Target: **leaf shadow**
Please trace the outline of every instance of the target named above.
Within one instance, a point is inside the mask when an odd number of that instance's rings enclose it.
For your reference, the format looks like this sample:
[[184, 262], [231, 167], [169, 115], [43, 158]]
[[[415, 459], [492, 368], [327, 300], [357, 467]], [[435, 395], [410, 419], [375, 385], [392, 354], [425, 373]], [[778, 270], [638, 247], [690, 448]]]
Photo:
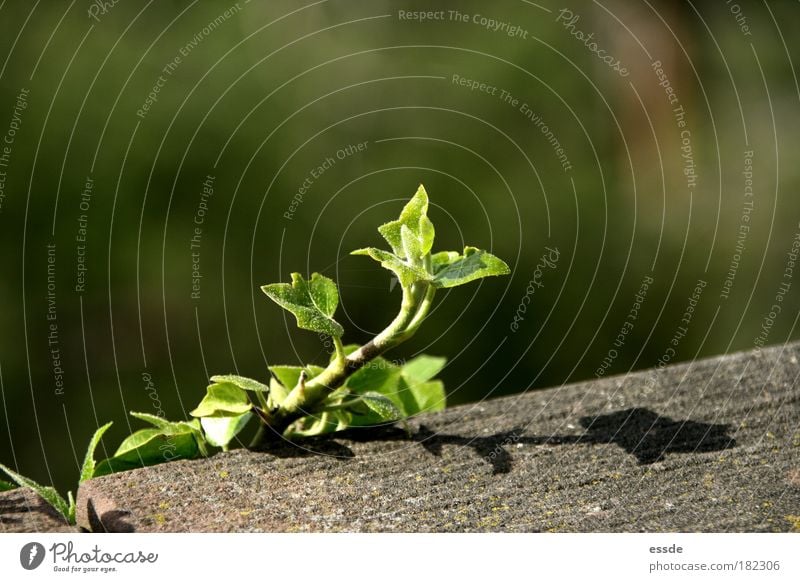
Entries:
[[551, 435], [526, 435], [523, 427], [486, 435], [475, 436], [450, 434], [434, 431], [422, 423], [412, 434], [394, 426], [354, 428], [331, 435], [302, 440], [302, 444], [285, 441], [268, 445], [263, 451], [283, 457], [290, 457], [323, 454], [346, 460], [356, 457], [352, 449], [342, 442], [397, 441], [417, 443], [429, 453], [438, 457], [442, 455], [444, 447], [453, 445], [471, 448], [475, 453], [491, 466], [493, 475], [509, 473], [513, 466], [513, 457], [508, 449], [516, 445], [559, 446], [586, 444], [600, 445], [613, 444], [634, 456], [640, 466], [662, 461], [668, 453], [696, 453], [718, 451], [736, 447], [736, 440], [729, 434], [730, 426], [725, 424], [713, 424], [689, 420], [674, 420], [645, 408], [631, 408], [606, 414], [581, 417], [580, 424], [584, 429], [583, 434]]
[[40, 513], [68, 525], [63, 516], [45, 501], [37, 496], [36, 501], [32, 502], [24, 496], [22, 488], [17, 488], [7, 491], [0, 499], [0, 525], [10, 525], [23, 523], [24, 516], [33, 513]]

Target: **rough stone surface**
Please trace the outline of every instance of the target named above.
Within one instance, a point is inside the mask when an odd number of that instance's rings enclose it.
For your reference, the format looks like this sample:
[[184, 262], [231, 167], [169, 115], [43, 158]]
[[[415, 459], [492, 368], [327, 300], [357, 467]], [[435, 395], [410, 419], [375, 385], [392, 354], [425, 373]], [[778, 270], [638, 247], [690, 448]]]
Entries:
[[79, 526], [96, 531], [434, 531], [799, 531], [800, 527], [800, 416], [798, 384], [800, 343], [735, 355], [466, 405], [414, 420], [411, 438], [399, 429], [368, 430], [298, 444], [278, 443], [261, 452], [236, 451], [204, 460], [177, 462], [96, 479], [81, 486], [78, 498]]
[[69, 525], [66, 521], [58, 512], [31, 490], [27, 489], [16, 489], [0, 493], [0, 533], [11, 533], [34, 532], [46, 533], [63, 532], [76, 532], [77, 528]]

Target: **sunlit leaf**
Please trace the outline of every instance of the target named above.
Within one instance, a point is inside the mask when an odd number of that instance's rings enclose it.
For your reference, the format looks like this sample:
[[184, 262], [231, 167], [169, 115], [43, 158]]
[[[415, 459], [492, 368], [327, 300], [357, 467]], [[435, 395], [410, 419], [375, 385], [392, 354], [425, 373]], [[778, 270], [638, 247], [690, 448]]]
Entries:
[[446, 394], [443, 382], [436, 380], [419, 383], [410, 384], [404, 379], [401, 383], [401, 390], [404, 383], [407, 388], [407, 392], [413, 399], [414, 403], [414, 407], [407, 405], [406, 411], [409, 416], [425, 412], [432, 412], [442, 410], [446, 407]]
[[342, 337], [343, 327], [332, 318], [338, 305], [338, 291], [336, 285], [332, 280], [317, 273], [312, 274], [311, 278], [307, 281], [298, 273], [291, 273], [292, 283], [278, 283], [266, 285], [262, 287], [263, 292], [272, 300], [295, 315], [299, 328], [323, 333], [335, 337]]
[[372, 247], [354, 250], [350, 253], [353, 255], [363, 255], [368, 256], [381, 263], [383, 267], [395, 273], [402, 286], [407, 287], [418, 281], [425, 281], [430, 280], [430, 276], [422, 267], [413, 265], [393, 253]]
[[113, 423], [110, 422], [97, 429], [91, 438], [84, 459], [80, 475], [79, 482], [83, 482], [92, 478], [93, 478], [96, 466], [96, 462], [94, 458], [95, 451], [104, 433], [110, 428]]
[[438, 254], [437, 267], [434, 271], [433, 285], [438, 288], [446, 288], [461, 285], [483, 277], [510, 274], [510, 269], [506, 263], [497, 257], [485, 251], [469, 246], [464, 248], [464, 254], [454, 257], [447, 255], [448, 262], [443, 262], [444, 255]]
[[73, 495], [72, 491], [68, 491], [67, 496], [68, 506], [67, 521], [71, 524], [76, 524], [76, 510], [77, 508], [75, 499]]
[[249, 378], [236, 375], [216, 375], [211, 377], [211, 381], [217, 383], [230, 383], [235, 385], [243, 390], [257, 392], [269, 392], [269, 387], [261, 382]]
[[421, 255], [429, 253], [432, 247], [435, 234], [434, 228], [427, 216], [429, 200], [424, 187], [420, 185], [416, 193], [405, 206], [401, 212], [399, 219], [385, 224], [378, 228], [379, 232], [389, 244], [396, 255], [402, 259], [411, 259], [404, 244], [401, 227], [405, 226], [418, 241], [418, 250]]
[[[353, 426], [361, 426], [385, 423], [402, 419], [404, 415], [391, 399], [384, 395], [377, 392], [368, 392], [360, 395], [360, 404], [351, 410], [355, 413], [352, 420]], [[363, 411], [358, 411], [360, 407]]]
[[305, 371], [307, 380], [309, 380], [320, 374], [324, 369], [319, 366], [310, 365], [305, 367], [282, 365], [268, 367], [270, 371], [275, 377], [287, 390], [291, 390], [298, 384], [301, 372]]
[[252, 405], [245, 391], [234, 384], [229, 382], [210, 384], [207, 389], [207, 394], [200, 403], [190, 414], [196, 417], [202, 417], [214, 415], [218, 413], [241, 414], [252, 409]]
[[114, 472], [118, 472], [180, 459], [192, 459], [200, 456], [201, 451], [194, 431], [187, 426], [178, 428], [172, 427], [166, 429], [152, 428], [143, 429], [135, 432], [123, 441], [111, 459], [106, 459], [97, 464], [94, 476], [99, 476]]
[[368, 362], [349, 377], [346, 382], [346, 386], [354, 392], [359, 393], [363, 393], [369, 391], [379, 392], [385, 394], [396, 390], [396, 386], [400, 373], [400, 368], [391, 362], [379, 356]]
[[200, 421], [204, 431], [207, 442], [214, 446], [225, 448], [246, 425], [253, 415], [252, 411], [243, 414], [228, 416], [223, 415], [202, 417]]
[[0, 469], [4, 472], [20, 487], [27, 487], [35, 492], [54, 508], [69, 522], [70, 513], [69, 504], [53, 487], [43, 486], [30, 479], [19, 474], [2, 464], [0, 464]]

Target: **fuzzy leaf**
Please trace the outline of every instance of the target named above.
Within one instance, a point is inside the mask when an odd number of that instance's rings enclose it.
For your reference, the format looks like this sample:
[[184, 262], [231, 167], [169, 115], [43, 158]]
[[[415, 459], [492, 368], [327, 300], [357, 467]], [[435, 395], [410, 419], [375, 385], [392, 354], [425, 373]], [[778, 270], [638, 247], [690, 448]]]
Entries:
[[336, 285], [332, 280], [317, 273], [312, 274], [311, 278], [307, 281], [298, 273], [292, 273], [292, 284], [280, 283], [265, 285], [261, 288], [265, 294], [279, 305], [295, 315], [299, 328], [323, 333], [335, 337], [342, 337], [343, 327], [332, 318], [338, 304], [338, 291]]
[[364, 255], [369, 256], [375, 260], [380, 262], [383, 267], [394, 272], [402, 286], [409, 286], [417, 281], [423, 281], [430, 280], [430, 275], [421, 267], [412, 265], [393, 253], [372, 247], [358, 249], [350, 253], [353, 255]]
[[203, 436], [200, 425], [199, 420], [195, 418], [190, 421], [178, 421], [176, 422], [167, 420], [160, 416], [144, 413], [130, 411], [129, 414], [135, 418], [146, 422], [159, 429], [166, 434], [178, 434], [188, 432], [194, 433], [201, 447], [201, 452], [205, 455], [204, 447], [202, 446]]
[[67, 496], [68, 506], [68, 510], [67, 519], [70, 524], [76, 524], [76, 510], [77, 508], [75, 499], [73, 495], [72, 491], [68, 491]]
[[200, 421], [204, 431], [207, 442], [214, 446], [225, 448], [246, 425], [253, 415], [252, 411], [243, 414], [232, 416], [211, 416], [203, 417]]
[[404, 417], [403, 413], [401, 412], [391, 399], [384, 395], [377, 392], [368, 392], [361, 395], [361, 400], [371, 413], [366, 414], [361, 422], [367, 421], [368, 424], [375, 424], [383, 422], [390, 422], [398, 420]]
[[407, 260], [413, 264], [421, 264], [423, 255], [422, 250], [422, 241], [405, 225], [401, 225], [401, 236], [404, 254]]
[[96, 462], [94, 458], [95, 450], [105, 432], [110, 428], [113, 423], [109, 422], [96, 430], [90, 440], [84, 460], [79, 480], [80, 483], [93, 478], [96, 466]]
[[129, 414], [133, 417], [146, 422], [156, 428], [166, 428], [170, 427], [173, 423], [160, 416], [155, 415], [147, 413], [137, 412], [133, 411], [129, 411]]
[[456, 260], [461, 256], [457, 251], [441, 251], [431, 255], [431, 262], [432, 272], [436, 273]]
[[441, 260], [446, 256], [441, 253], [437, 253], [437, 259], [438, 269], [434, 269], [433, 285], [438, 288], [447, 288], [461, 285], [483, 277], [509, 274], [510, 270], [507, 264], [497, 257], [485, 251], [472, 247], [467, 246], [464, 250], [464, 255], [447, 255], [448, 262]]
[[30, 479], [19, 474], [2, 464], [0, 464], [0, 470], [4, 471], [19, 487], [27, 487], [35, 492], [54, 508], [69, 522], [70, 512], [69, 503], [52, 487], [43, 486]]
[[419, 242], [419, 249], [421, 256], [429, 253], [432, 247], [435, 234], [434, 228], [427, 215], [429, 201], [424, 186], [420, 185], [417, 191], [401, 212], [399, 219], [385, 224], [378, 228], [379, 232], [390, 245], [394, 253], [402, 259], [412, 258], [406, 252], [402, 234], [402, 227], [406, 226]]
[[242, 414], [250, 410], [252, 406], [246, 392], [236, 385], [229, 382], [223, 382], [209, 385], [206, 395], [197, 407], [189, 413], [195, 417], [200, 417], [211, 416], [220, 413], [226, 413], [231, 415]]
[[236, 375], [216, 375], [211, 377], [211, 381], [217, 383], [230, 383], [235, 385], [243, 390], [257, 392], [269, 392], [269, 387], [262, 383], [252, 379]]

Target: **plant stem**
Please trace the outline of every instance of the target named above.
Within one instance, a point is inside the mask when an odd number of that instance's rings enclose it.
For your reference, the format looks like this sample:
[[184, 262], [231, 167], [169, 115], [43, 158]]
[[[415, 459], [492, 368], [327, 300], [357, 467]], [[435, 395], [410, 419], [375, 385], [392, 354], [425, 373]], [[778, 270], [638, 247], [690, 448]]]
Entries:
[[[267, 423], [276, 433], [281, 433], [295, 421], [311, 412], [314, 406], [318, 404], [331, 392], [343, 384], [347, 378], [371, 360], [412, 337], [430, 310], [436, 288], [426, 282], [418, 282], [411, 285], [402, 287], [402, 299], [399, 313], [388, 326], [371, 340], [347, 356], [340, 338], [333, 338], [336, 352], [336, 356], [322, 372], [307, 382], [301, 381], [290, 393], [278, 409], [268, 413], [268, 419], [261, 415], [262, 422]], [[259, 431], [250, 446], [259, 444], [268, 431]]]

